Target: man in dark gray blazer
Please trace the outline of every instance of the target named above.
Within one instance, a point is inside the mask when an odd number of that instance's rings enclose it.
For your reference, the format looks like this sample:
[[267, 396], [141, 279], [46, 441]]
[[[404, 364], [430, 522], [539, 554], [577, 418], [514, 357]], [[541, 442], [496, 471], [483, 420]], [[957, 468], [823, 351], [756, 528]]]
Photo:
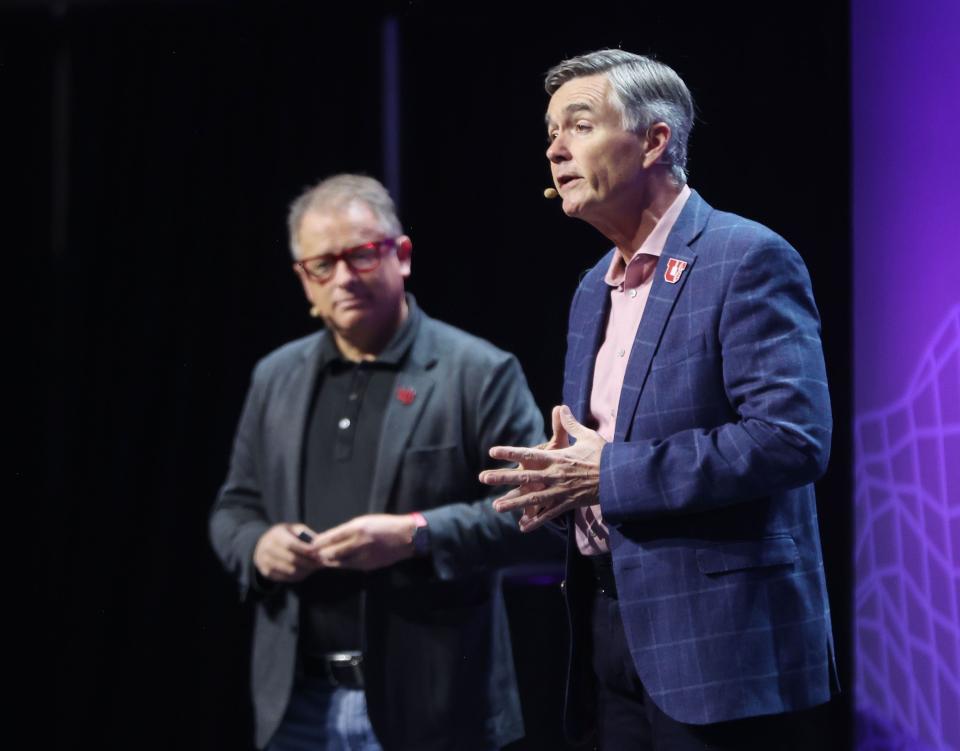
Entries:
[[341, 174], [320, 183], [292, 203], [289, 221], [295, 268], [315, 316], [324, 320], [325, 330], [277, 349], [256, 366], [237, 432], [229, 471], [210, 518], [213, 547], [246, 596], [256, 601], [252, 670], [257, 745], [274, 749], [390, 749], [496, 749], [522, 736], [523, 730], [506, 618], [494, 568], [526, 556], [514, 516], [496, 514], [476, 474], [493, 464], [486, 454], [492, 444], [529, 445], [542, 441], [542, 420], [516, 359], [486, 342], [426, 316], [403, 288], [411, 267], [411, 241], [402, 231], [387, 190], [372, 178]]

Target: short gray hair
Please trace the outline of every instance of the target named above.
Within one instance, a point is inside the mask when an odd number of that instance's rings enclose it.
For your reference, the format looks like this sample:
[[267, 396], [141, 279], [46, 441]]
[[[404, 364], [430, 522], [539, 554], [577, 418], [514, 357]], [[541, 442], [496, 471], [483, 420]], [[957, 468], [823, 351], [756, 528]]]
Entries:
[[314, 186], [307, 189], [291, 203], [288, 214], [288, 231], [291, 250], [295, 259], [299, 259], [299, 250], [297, 246], [297, 235], [304, 216], [310, 211], [325, 212], [343, 211], [356, 201], [367, 206], [377, 218], [383, 229], [387, 234], [394, 237], [402, 234], [402, 227], [397, 215], [394, 203], [386, 188], [377, 180], [368, 176], [353, 174], [337, 174], [323, 180]]
[[687, 182], [686, 167], [688, 142], [694, 119], [694, 104], [689, 90], [678, 74], [670, 67], [651, 58], [618, 49], [606, 49], [592, 52], [562, 61], [547, 72], [544, 88], [551, 97], [562, 85], [571, 79], [604, 73], [611, 84], [612, 92], [611, 101], [621, 112], [625, 129], [644, 133], [653, 123], [664, 122], [670, 127], [671, 133], [664, 159], [670, 165], [673, 177], [681, 185]]

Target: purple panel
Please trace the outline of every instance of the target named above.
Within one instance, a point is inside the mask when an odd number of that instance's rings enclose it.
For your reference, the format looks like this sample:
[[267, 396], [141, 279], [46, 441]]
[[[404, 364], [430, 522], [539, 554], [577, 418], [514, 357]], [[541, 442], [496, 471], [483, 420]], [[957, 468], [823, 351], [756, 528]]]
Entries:
[[855, 618], [857, 745], [858, 751], [960, 750], [960, 261], [960, 21], [959, 0], [852, 0], [852, 72], [854, 148], [854, 316], [856, 552]]
[[[923, 394], [932, 393], [939, 404], [941, 394], [956, 390], [960, 361], [960, 306], [954, 307], [922, 353], [916, 376], [907, 385], [904, 396], [884, 408], [858, 415], [856, 423], [856, 646], [859, 749], [960, 749], [959, 707], [951, 701], [960, 694], [960, 498], [956, 494], [960, 472], [960, 424], [948, 409], [935, 411], [936, 421], [919, 426], [901, 418]], [[915, 458], [916, 472], [903, 470], [905, 452]], [[885, 440], [864, 436], [864, 432], [886, 431]], [[882, 745], [883, 732], [889, 732], [889, 743]]]
[[852, 60], [854, 188], [854, 264], [856, 411], [875, 409], [898, 398], [924, 352], [922, 348], [960, 296], [960, 269], [957, 258], [960, 242], [960, 197], [957, 186], [960, 158], [960, 4], [954, 0], [852, 0]]

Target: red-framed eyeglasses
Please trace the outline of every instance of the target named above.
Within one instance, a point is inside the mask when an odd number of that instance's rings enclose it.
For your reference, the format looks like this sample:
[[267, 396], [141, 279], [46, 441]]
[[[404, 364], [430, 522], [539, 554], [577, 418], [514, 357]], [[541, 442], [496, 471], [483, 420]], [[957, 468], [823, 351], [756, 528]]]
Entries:
[[367, 273], [373, 271], [379, 266], [382, 256], [391, 251], [397, 246], [397, 241], [394, 237], [367, 243], [347, 248], [337, 253], [324, 254], [300, 260], [294, 263], [295, 270], [299, 269], [311, 279], [320, 283], [325, 283], [334, 276], [338, 262], [343, 260], [352, 271], [359, 273]]

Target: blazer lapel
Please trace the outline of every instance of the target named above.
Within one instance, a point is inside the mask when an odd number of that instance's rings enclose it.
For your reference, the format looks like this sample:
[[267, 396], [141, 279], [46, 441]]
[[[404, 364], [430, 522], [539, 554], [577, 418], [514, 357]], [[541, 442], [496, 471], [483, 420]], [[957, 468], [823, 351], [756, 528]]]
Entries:
[[282, 498], [281, 519], [293, 521], [301, 519], [303, 515], [300, 503], [302, 496], [304, 445], [312, 397], [315, 392], [320, 366], [319, 349], [324, 336], [328, 336], [327, 332], [321, 332], [310, 346], [305, 349], [300, 367], [292, 369], [284, 388], [284, 397], [277, 423], [285, 428], [276, 432], [277, 445], [275, 455], [280, 457], [284, 466], [282, 490], [278, 495]]
[[[690, 246], [702, 231], [711, 208], [694, 190], [690, 196], [670, 234], [655, 269], [651, 290], [637, 331], [621, 390], [614, 441], [626, 440], [640, 396], [645, 385], [652, 359], [675, 304], [689, 277], [697, 255]], [[666, 276], [671, 259], [687, 263], [679, 279], [672, 283], [667, 281]]]
[[[397, 375], [396, 382], [385, 412], [368, 508], [370, 513], [380, 513], [386, 510], [402, 460], [414, 429], [427, 404], [435, 385], [435, 379], [430, 371], [437, 359], [431, 354], [424, 320], [413, 346]], [[405, 398], [401, 399], [401, 392]]]
[[564, 399], [578, 421], [585, 422], [589, 415], [591, 390], [597, 350], [601, 344], [609, 306], [609, 295], [610, 287], [602, 280], [614, 251], [606, 255], [596, 268], [600, 276], [593, 272], [581, 292], [583, 298], [577, 309], [577, 320], [572, 323], [571, 330], [578, 332], [578, 337], [574, 340], [571, 355], [571, 371], [574, 376], [570, 384], [570, 392], [564, 394]]

